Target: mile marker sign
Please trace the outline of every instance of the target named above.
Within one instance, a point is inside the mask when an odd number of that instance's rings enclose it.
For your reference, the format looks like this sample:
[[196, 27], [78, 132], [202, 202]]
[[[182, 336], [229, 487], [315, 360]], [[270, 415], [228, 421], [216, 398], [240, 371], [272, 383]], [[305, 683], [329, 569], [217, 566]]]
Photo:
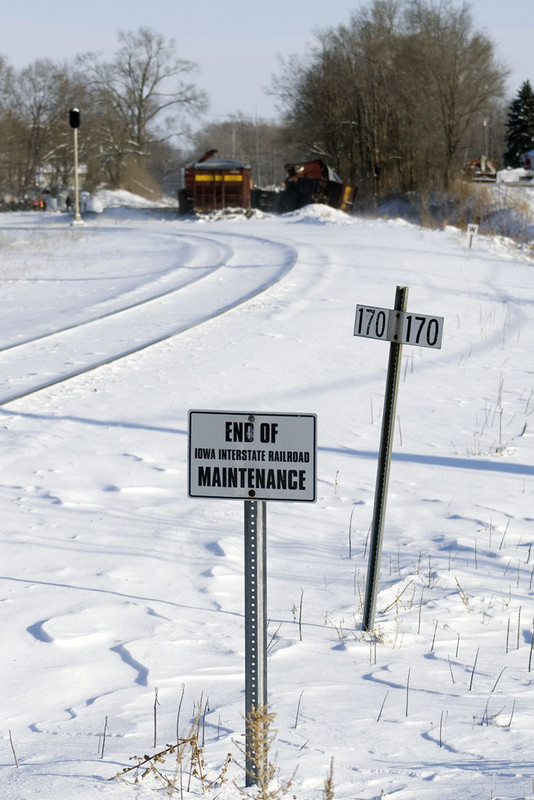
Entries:
[[401, 312], [400, 319], [401, 328], [400, 339], [400, 343], [432, 348], [437, 349], [441, 348], [444, 318], [420, 314]]
[[391, 341], [391, 331], [393, 319], [393, 311], [387, 308], [373, 307], [361, 305], [357, 305], [354, 332], [354, 336], [360, 336], [382, 340]]
[[408, 344], [437, 349], [441, 349], [444, 317], [410, 313], [403, 310], [357, 305], [354, 329], [354, 335], [368, 338], [372, 338], [399, 344]]
[[354, 329], [354, 336], [377, 339], [390, 342], [390, 354], [387, 375], [377, 473], [373, 517], [371, 527], [371, 539], [369, 551], [369, 564], [363, 620], [363, 628], [368, 631], [373, 630], [377, 596], [384, 523], [392, 450], [394, 426], [402, 350], [402, 345], [407, 344], [437, 349], [441, 348], [443, 325], [443, 317], [409, 313], [406, 311], [408, 288], [397, 286], [395, 300], [395, 307], [391, 309], [361, 305], [357, 305]]
[[257, 414], [245, 412], [208, 411], [190, 410], [189, 415], [189, 496], [249, 500], [274, 500], [316, 502], [316, 414]]

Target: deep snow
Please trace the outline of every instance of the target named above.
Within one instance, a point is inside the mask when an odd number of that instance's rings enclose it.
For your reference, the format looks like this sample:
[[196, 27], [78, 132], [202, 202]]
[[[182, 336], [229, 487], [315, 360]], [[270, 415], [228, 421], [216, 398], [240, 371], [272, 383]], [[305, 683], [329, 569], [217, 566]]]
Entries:
[[[175, 740], [178, 708], [180, 733], [185, 735], [198, 705], [204, 710], [204, 761], [212, 778], [232, 752], [227, 782], [207, 795], [226, 799], [241, 797], [244, 693], [243, 570], [243, 503], [187, 498], [187, 409], [315, 413], [318, 419], [318, 503], [268, 503], [269, 698], [277, 732], [272, 754], [281, 781], [294, 779], [290, 794], [302, 800], [321, 798], [331, 763], [336, 800], [529, 798], [533, 796], [532, 705], [534, 402], [533, 264], [512, 243], [480, 236], [472, 244], [459, 229], [426, 230], [399, 220], [351, 218], [320, 206], [285, 216], [195, 222], [152, 210], [110, 208], [76, 229], [63, 214], [14, 213], [0, 216], [0, 277], [3, 297], [2, 347], [130, 306], [131, 311], [62, 335], [0, 355], [0, 398], [151, 339], [152, 332], [187, 326], [273, 279], [273, 286], [231, 310], [117, 362], [1, 407], [2, 576], [1, 580], [2, 800], [165, 797], [165, 791], [153, 778], [113, 780], [134, 756], [150, 755]], [[352, 336], [356, 303], [392, 307], [396, 285], [409, 286], [408, 309], [446, 318], [441, 351], [404, 347], [375, 637], [362, 633], [361, 620], [388, 345]], [[179, 294], [147, 307], [137, 303], [181, 285]], [[195, 779], [189, 792], [184, 797], [202, 794]], [[157, 746], [153, 747], [155, 706]]]

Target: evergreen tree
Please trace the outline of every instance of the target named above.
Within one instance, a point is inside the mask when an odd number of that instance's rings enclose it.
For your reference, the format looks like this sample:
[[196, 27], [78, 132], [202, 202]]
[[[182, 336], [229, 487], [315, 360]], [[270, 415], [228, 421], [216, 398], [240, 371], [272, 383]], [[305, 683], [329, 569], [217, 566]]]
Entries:
[[505, 165], [513, 168], [521, 166], [521, 155], [534, 149], [534, 92], [528, 79], [521, 86], [516, 97], [512, 102], [509, 108], [507, 128], [507, 150], [504, 155]]

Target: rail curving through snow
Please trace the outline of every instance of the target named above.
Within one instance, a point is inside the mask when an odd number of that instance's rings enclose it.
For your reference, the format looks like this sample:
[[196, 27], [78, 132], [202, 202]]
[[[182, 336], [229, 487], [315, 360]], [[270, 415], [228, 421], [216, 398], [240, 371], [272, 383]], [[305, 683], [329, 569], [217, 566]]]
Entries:
[[222, 314], [260, 294], [276, 283], [294, 267], [298, 257], [297, 249], [288, 244], [247, 235], [211, 231], [206, 235], [187, 236], [191, 260], [195, 261], [195, 253], [211, 249], [214, 262], [188, 279], [177, 269], [173, 285], [157, 291], [145, 289], [144, 296], [136, 297], [134, 292], [114, 299], [112, 308], [103, 307], [89, 318], [3, 347], [0, 365], [0, 406], [4, 405], [139, 352], [160, 343]]
[[[180, 266], [162, 275], [156, 270], [150, 280], [121, 291], [118, 296], [113, 295], [107, 298], [100, 299], [96, 305], [90, 304], [88, 308], [77, 312], [78, 321], [55, 326], [40, 334], [19, 335], [11, 342], [0, 346], [0, 353], [14, 349], [20, 346], [36, 342], [79, 327], [86, 323], [95, 322], [125, 311], [136, 308], [147, 302], [165, 297], [199, 280], [223, 266], [233, 257], [233, 251], [230, 246], [206, 237], [188, 235], [179, 236], [180, 251], [179, 252]], [[176, 234], [167, 234], [164, 238], [171, 238], [175, 243], [178, 238]], [[162, 235], [158, 233], [157, 238], [162, 239]]]

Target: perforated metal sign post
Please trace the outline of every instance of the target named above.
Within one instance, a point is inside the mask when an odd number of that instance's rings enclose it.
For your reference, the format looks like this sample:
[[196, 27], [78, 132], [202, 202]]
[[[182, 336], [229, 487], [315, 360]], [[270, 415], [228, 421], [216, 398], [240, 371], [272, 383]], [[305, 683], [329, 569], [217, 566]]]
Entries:
[[376, 481], [374, 508], [371, 529], [371, 540], [363, 620], [364, 630], [371, 631], [374, 626], [387, 496], [392, 450], [398, 388], [403, 344], [409, 344], [439, 349], [441, 345], [443, 326], [443, 318], [406, 312], [408, 293], [408, 287], [396, 287], [394, 310], [357, 305], [356, 312], [354, 335], [390, 341], [390, 348]]
[[316, 416], [312, 414], [253, 414], [246, 412], [207, 411], [191, 410], [189, 414], [189, 469], [188, 492], [190, 497], [206, 497], [244, 500], [245, 568], [245, 650], [246, 786], [259, 783], [265, 774], [267, 754], [264, 737], [258, 735], [258, 727], [251, 724], [253, 712], [265, 710], [267, 706], [266, 515], [266, 500], [314, 502], [316, 498]]
[[256, 710], [266, 710], [268, 698], [267, 693], [267, 626], [266, 557], [266, 501], [245, 501], [245, 673], [246, 765], [246, 786], [260, 782], [262, 769], [266, 767], [265, 737], [258, 736], [258, 726], [254, 724], [253, 715]]

